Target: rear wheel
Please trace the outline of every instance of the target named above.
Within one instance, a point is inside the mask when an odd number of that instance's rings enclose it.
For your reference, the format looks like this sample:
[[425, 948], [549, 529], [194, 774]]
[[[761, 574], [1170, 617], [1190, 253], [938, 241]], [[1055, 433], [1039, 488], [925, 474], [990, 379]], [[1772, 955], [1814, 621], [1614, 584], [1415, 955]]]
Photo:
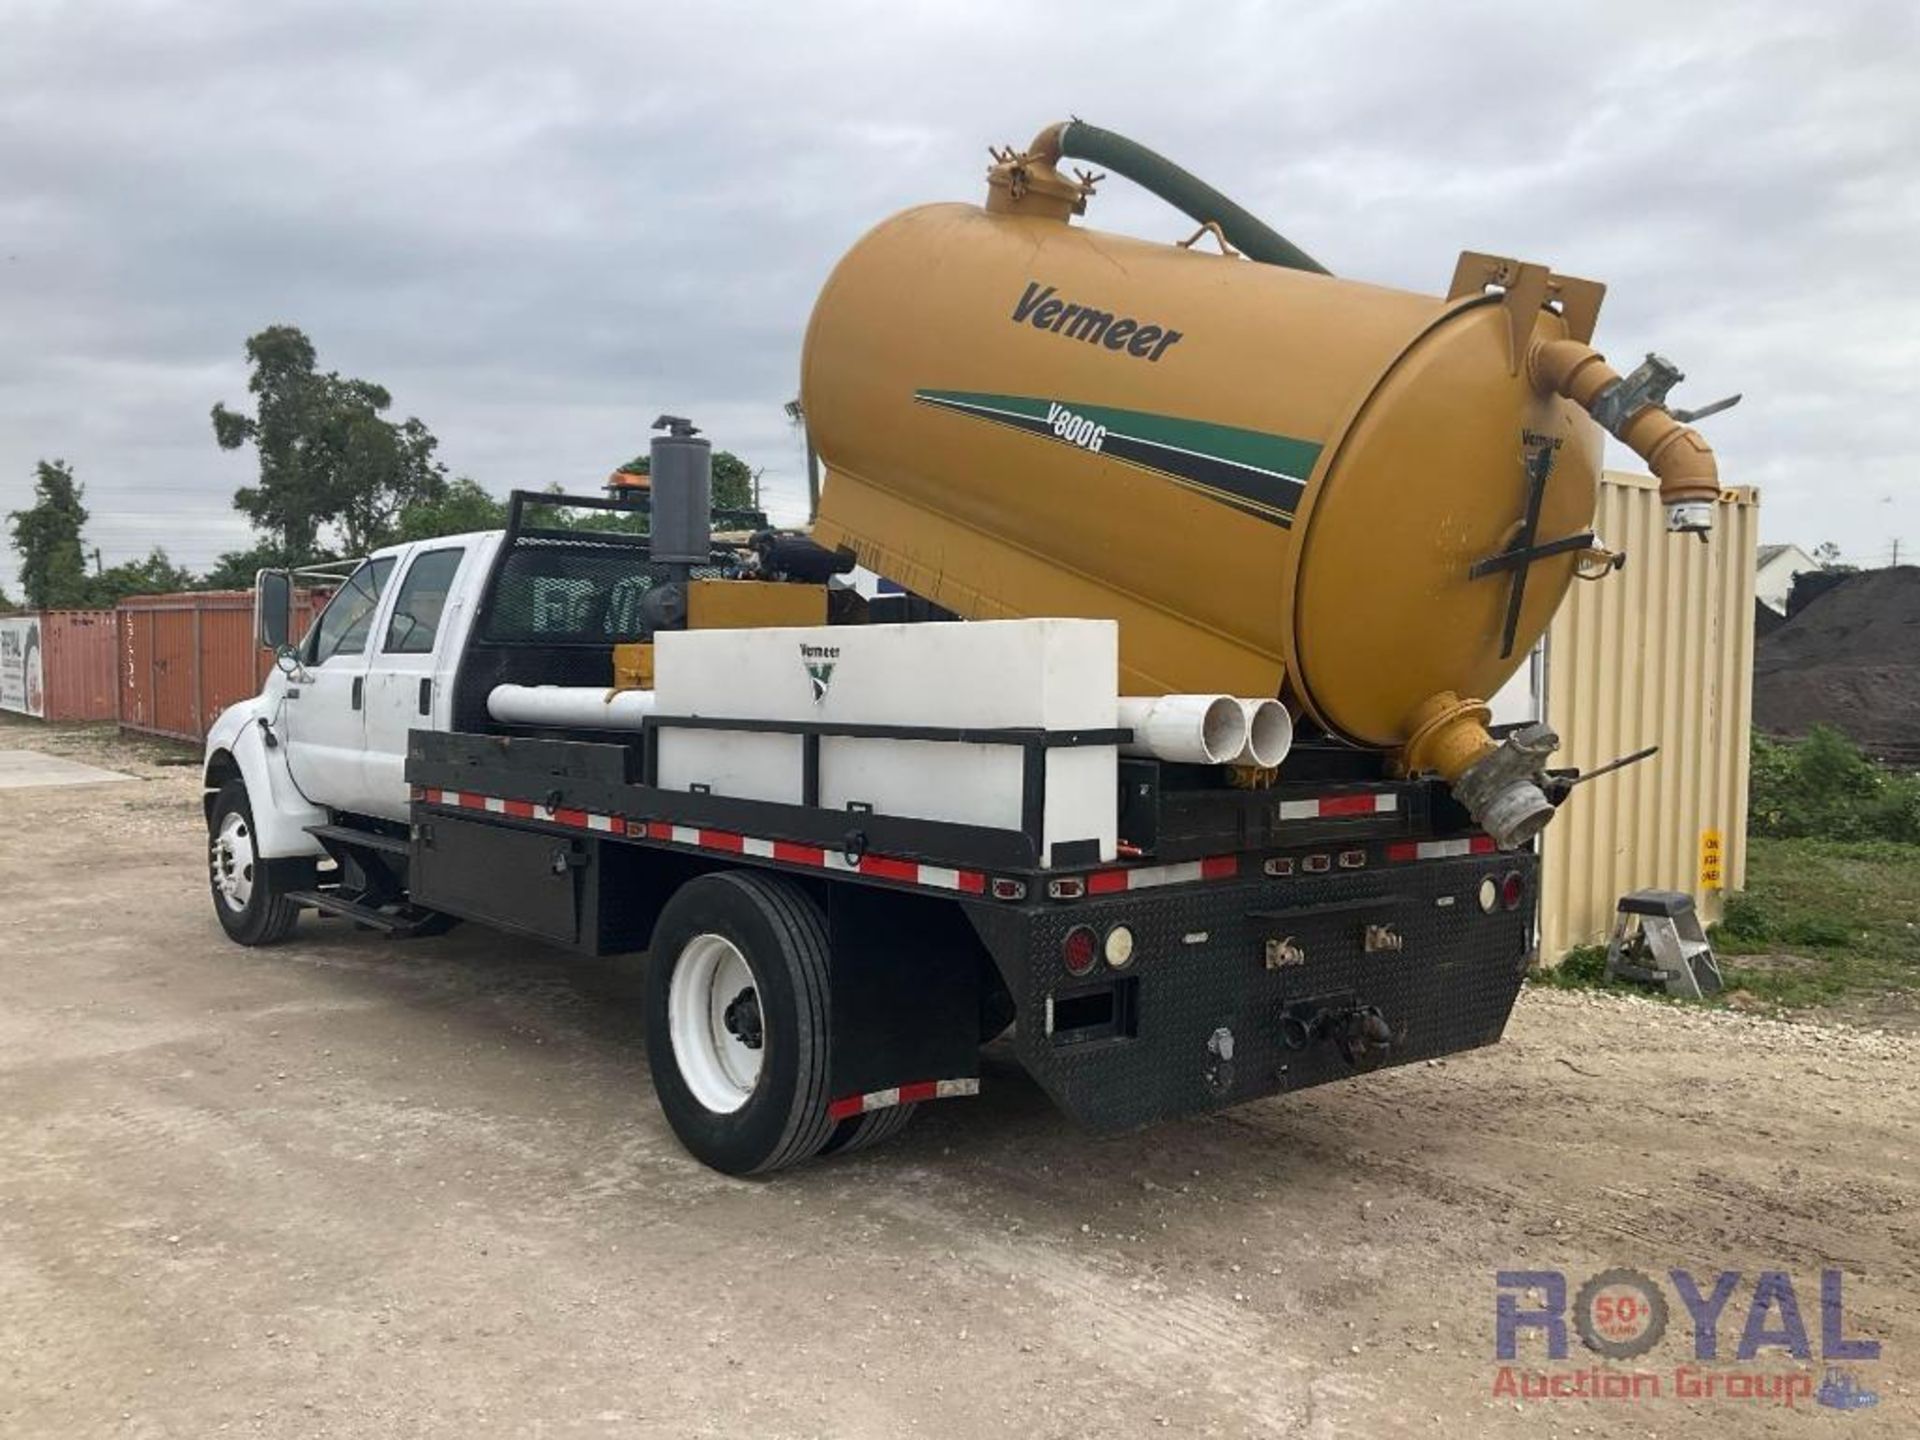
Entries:
[[822, 1155], [849, 1154], [871, 1147], [891, 1138], [905, 1128], [917, 1107], [909, 1103], [895, 1105], [882, 1110], [869, 1112], [840, 1121], [821, 1151]]
[[660, 916], [649, 955], [645, 1000], [650, 1067], [661, 1106], [678, 1139], [703, 1163], [730, 1174], [766, 1173], [817, 1155], [836, 1130], [828, 1111], [829, 1035], [828, 948], [824, 915], [804, 889], [781, 877], [734, 871], [703, 875], [679, 889]]
[[233, 779], [219, 790], [209, 820], [209, 852], [210, 882], [215, 911], [226, 934], [237, 943], [252, 946], [272, 944], [284, 939], [293, 930], [300, 908], [286, 897], [287, 891], [297, 887], [296, 873], [311, 869], [309, 862], [266, 860], [259, 855], [253, 817], [244, 781]]

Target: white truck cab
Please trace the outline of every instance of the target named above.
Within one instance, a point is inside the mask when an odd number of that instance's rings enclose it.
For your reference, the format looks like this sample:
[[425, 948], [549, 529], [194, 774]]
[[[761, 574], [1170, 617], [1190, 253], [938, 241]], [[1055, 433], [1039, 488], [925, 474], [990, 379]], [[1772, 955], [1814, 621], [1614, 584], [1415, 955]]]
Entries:
[[254, 866], [281, 861], [308, 868], [325, 850], [309, 828], [343, 815], [405, 823], [410, 799], [404, 774], [409, 730], [449, 728], [453, 676], [477, 607], [475, 602], [501, 538], [500, 532], [475, 532], [383, 548], [367, 558], [346, 578], [302, 640], [286, 649], [258, 696], [224, 710], [208, 735], [204, 767], [210, 823], [223, 806], [228, 813], [213, 825], [214, 865], [229, 877], [228, 897], [237, 916], [249, 909]]

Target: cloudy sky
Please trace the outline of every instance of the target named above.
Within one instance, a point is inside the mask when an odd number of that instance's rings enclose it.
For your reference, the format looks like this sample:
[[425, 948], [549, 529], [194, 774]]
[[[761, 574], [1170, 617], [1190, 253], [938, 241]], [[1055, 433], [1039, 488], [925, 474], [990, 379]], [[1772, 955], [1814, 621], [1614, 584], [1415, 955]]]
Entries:
[[[86, 485], [91, 540], [112, 564], [158, 544], [195, 569], [249, 539], [228, 501], [253, 461], [214, 447], [208, 407], [245, 401], [244, 337], [275, 321], [305, 327], [327, 367], [380, 381], [440, 436], [445, 460], [490, 488], [597, 483], [663, 409], [689, 414], [766, 472], [772, 507], [794, 518], [803, 502], [801, 451], [779, 408], [796, 390], [800, 340], [814, 294], [837, 256], [877, 218], [924, 200], [980, 197], [988, 142], [1018, 141], [1072, 113], [1146, 141], [1223, 188], [1343, 275], [1428, 291], [1443, 288], [1463, 247], [1516, 255], [1609, 283], [1598, 342], [1626, 367], [1655, 348], [1689, 372], [1676, 404], [1745, 391], [1742, 407], [1707, 423], [1729, 482], [1762, 487], [1764, 539], [1837, 542], [1851, 559], [1882, 561], [1896, 536], [1920, 560], [1920, 427], [1913, 424], [1920, 355], [1920, 48], [1912, 4], [1441, 4], [1402, 0], [1314, 3], [970, 3], [440, 4], [195, 0], [108, 4], [0, 0], [0, 512], [27, 503], [36, 458], [65, 457]], [[1114, 180], [1093, 203], [1096, 226], [1175, 239], [1181, 219]], [[0, 585], [16, 592], [17, 556], [5, 553]]]

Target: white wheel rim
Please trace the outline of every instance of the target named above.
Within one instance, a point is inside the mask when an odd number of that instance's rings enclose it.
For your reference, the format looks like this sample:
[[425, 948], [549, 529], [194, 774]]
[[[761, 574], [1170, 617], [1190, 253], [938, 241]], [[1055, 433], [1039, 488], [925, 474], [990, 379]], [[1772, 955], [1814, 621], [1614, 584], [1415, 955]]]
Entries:
[[679, 1073], [697, 1102], [714, 1113], [731, 1113], [742, 1107], [752, 1095], [761, 1073], [765, 1044], [756, 979], [742, 952], [726, 937], [709, 933], [694, 937], [680, 953], [668, 988], [669, 1034]]
[[253, 890], [257, 860], [250, 823], [243, 814], [234, 810], [225, 816], [211, 845], [211, 871], [214, 888], [228, 907], [237, 912], [246, 910]]

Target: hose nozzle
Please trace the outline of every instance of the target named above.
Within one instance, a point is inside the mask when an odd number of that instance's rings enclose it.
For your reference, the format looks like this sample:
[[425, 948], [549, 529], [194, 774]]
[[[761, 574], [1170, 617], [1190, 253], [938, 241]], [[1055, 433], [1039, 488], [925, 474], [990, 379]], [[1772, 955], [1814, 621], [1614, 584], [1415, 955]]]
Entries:
[[1557, 733], [1540, 723], [1521, 727], [1503, 742], [1495, 741], [1486, 727], [1492, 713], [1486, 703], [1443, 691], [1429, 698], [1413, 712], [1409, 738], [1401, 750], [1400, 764], [1408, 772], [1431, 771], [1440, 775], [1477, 823], [1503, 851], [1525, 846], [1551, 819], [1555, 810], [1542, 785], [1544, 762], [1560, 744]]

